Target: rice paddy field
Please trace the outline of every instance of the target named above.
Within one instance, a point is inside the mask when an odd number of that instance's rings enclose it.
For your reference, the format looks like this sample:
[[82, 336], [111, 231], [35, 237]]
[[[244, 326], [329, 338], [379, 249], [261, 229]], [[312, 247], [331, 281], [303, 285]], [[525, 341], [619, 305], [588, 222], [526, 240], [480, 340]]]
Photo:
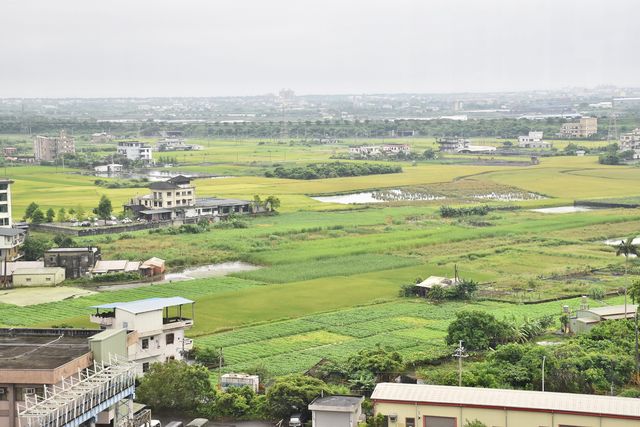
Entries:
[[[247, 228], [211, 230], [200, 234], [161, 235], [141, 232], [77, 239], [78, 245], [100, 245], [105, 259], [143, 259], [153, 256], [165, 258], [170, 269], [235, 260], [261, 265], [261, 269], [217, 277], [48, 299], [30, 305], [16, 304], [18, 290], [0, 291], [0, 326], [41, 326], [64, 325], [92, 327], [88, 320], [92, 305], [160, 296], [181, 296], [195, 300], [195, 326], [189, 333], [200, 347], [223, 347], [228, 371], [240, 371], [262, 362], [276, 375], [307, 370], [322, 359], [343, 360], [358, 350], [380, 343], [401, 351], [408, 359], [450, 354], [443, 341], [447, 326], [458, 310], [477, 309], [489, 311], [499, 316], [534, 317], [550, 314], [558, 317], [564, 304], [577, 308], [579, 296], [603, 292], [614, 293], [631, 280], [620, 273], [624, 262], [604, 240], [640, 234], [639, 209], [601, 209], [555, 214], [532, 211], [536, 208], [572, 205], [574, 200], [636, 200], [640, 167], [599, 165], [595, 156], [540, 158], [540, 165], [522, 166], [448, 162], [400, 162], [403, 173], [305, 181], [263, 177], [264, 171], [276, 164], [292, 165], [328, 161], [356, 141], [333, 145], [278, 144], [272, 141], [193, 141], [204, 146], [202, 151], [175, 154], [180, 164], [170, 170], [230, 176], [226, 178], [195, 180], [197, 195], [253, 199], [253, 195], [276, 195], [283, 203], [277, 215], [246, 218]], [[5, 167], [5, 175], [13, 179], [14, 217], [19, 218], [32, 200], [46, 208], [93, 208], [103, 193], [118, 207], [132, 196], [146, 192], [144, 188], [108, 189], [94, 185], [95, 177], [73, 170], [42, 166]], [[398, 297], [399, 286], [433, 275], [452, 276], [456, 265], [462, 277], [482, 283], [476, 301], [432, 304], [420, 299]], [[391, 200], [378, 203], [346, 204], [320, 202], [310, 196], [398, 190], [438, 195], [438, 199]], [[483, 217], [441, 218], [440, 205], [475, 205], [483, 203], [494, 209]], [[433, 139], [406, 140], [416, 152], [433, 146]], [[500, 198], [505, 194], [533, 194], [524, 198]], [[604, 303], [620, 302], [619, 296]], [[40, 289], [42, 296], [54, 290]]]

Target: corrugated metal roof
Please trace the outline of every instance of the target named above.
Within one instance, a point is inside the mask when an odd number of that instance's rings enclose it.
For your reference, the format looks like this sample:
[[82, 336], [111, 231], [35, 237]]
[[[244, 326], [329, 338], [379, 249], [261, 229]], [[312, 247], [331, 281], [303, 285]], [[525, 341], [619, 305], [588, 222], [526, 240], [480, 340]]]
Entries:
[[566, 412], [613, 415], [640, 418], [640, 400], [633, 398], [549, 392], [514, 390], [445, 386], [389, 383], [381, 383], [376, 386], [370, 399], [377, 400], [459, 405], [471, 405], [506, 408], [515, 408], [556, 412]]
[[136, 314], [152, 311], [161, 310], [166, 307], [176, 306], [184, 304], [189, 304], [194, 303], [194, 301], [181, 297], [170, 297], [168, 298], [152, 298], [128, 302], [118, 302], [93, 306], [90, 308], [103, 309], [109, 309], [111, 308], [124, 310], [131, 313]]
[[414, 286], [427, 288], [429, 289], [436, 285], [444, 287], [448, 287], [458, 282], [453, 278], [449, 278], [437, 276], [431, 276], [420, 283], [419, 283]]
[[[593, 308], [588, 310], [589, 311], [600, 316], [624, 315], [625, 311], [625, 305], [617, 305], [615, 306], [609, 306]], [[634, 304], [628, 304], [626, 308], [626, 313], [635, 313], [638, 306]]]

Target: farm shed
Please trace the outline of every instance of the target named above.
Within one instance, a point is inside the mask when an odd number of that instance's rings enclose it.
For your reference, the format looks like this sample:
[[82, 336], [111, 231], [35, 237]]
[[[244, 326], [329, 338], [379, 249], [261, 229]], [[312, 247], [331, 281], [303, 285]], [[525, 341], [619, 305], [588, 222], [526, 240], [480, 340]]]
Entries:
[[336, 395], [316, 398], [309, 406], [309, 410], [312, 411], [312, 419], [313, 427], [357, 427], [362, 414], [362, 410], [361, 405], [364, 400], [363, 396], [349, 396]]
[[141, 264], [139, 261], [117, 260], [100, 260], [96, 262], [96, 263], [91, 272], [94, 274], [121, 273], [126, 272], [137, 272], [139, 269]]
[[145, 276], [158, 276], [164, 274], [165, 270], [165, 260], [155, 257], [153, 257], [141, 264], [140, 269], [141, 273]]
[[632, 319], [635, 317], [638, 305], [632, 304], [628, 304], [625, 310], [625, 305], [620, 305], [577, 310], [574, 315], [569, 317], [569, 328], [572, 333], [582, 333], [588, 331], [601, 322], [609, 320], [628, 319]]
[[26, 268], [16, 269], [13, 273], [13, 286], [54, 286], [62, 283], [65, 279], [65, 269], [60, 267], [43, 267], [41, 268]]

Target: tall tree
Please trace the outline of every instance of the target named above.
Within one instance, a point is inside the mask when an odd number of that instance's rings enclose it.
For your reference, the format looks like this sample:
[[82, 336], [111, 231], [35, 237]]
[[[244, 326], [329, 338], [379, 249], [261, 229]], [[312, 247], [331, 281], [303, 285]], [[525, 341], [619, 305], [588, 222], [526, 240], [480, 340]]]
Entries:
[[265, 208], [267, 208], [272, 212], [276, 210], [276, 209], [280, 207], [280, 199], [273, 195], [271, 195], [266, 198], [264, 202]]
[[60, 222], [65, 222], [67, 219], [66, 211], [65, 208], [60, 208], [57, 214], [57, 221]]
[[296, 412], [307, 412], [308, 405], [316, 398], [320, 396], [323, 392], [327, 393], [330, 392], [329, 387], [321, 380], [312, 377], [299, 374], [294, 374], [278, 378], [275, 382], [267, 391], [267, 408], [269, 413], [274, 417], [279, 419], [287, 417]]
[[[629, 257], [633, 255], [637, 257], [639, 253], [638, 251], [638, 247], [633, 243], [634, 237], [629, 237], [625, 240], [622, 240], [618, 246], [616, 252], [616, 256], [624, 255], [625, 259], [625, 277], [628, 282], [628, 261]], [[627, 285], [625, 288], [625, 318], [627, 313]]]
[[95, 208], [93, 212], [101, 219], [106, 220], [110, 219], [113, 210], [112, 205], [110, 199], [106, 195], [102, 195], [97, 208]]
[[169, 360], [164, 363], [154, 363], [142, 379], [139, 386], [136, 390], [136, 394], [139, 399], [155, 409], [169, 410], [190, 413], [194, 413], [200, 405], [207, 404], [213, 397], [213, 391], [209, 379], [209, 371], [202, 365], [192, 365], [181, 361]]
[[46, 222], [51, 223], [55, 218], [55, 211], [51, 208], [49, 208], [46, 213]]
[[35, 224], [39, 224], [44, 222], [45, 220], [45, 216], [43, 212], [38, 208], [37, 207], [31, 216], [31, 222]]
[[53, 245], [51, 241], [42, 237], [36, 237], [30, 236], [26, 238], [22, 248], [24, 255], [24, 261], [35, 261], [43, 257], [45, 251], [51, 249]]
[[39, 207], [39, 205], [37, 203], [33, 202], [31, 202], [26, 209], [25, 213], [23, 218], [26, 220], [31, 219], [33, 215], [33, 214]]

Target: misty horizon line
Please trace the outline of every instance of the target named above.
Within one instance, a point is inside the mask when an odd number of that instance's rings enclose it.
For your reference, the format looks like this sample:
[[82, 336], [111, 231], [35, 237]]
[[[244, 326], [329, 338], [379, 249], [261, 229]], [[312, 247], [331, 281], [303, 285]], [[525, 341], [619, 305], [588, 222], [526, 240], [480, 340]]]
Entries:
[[488, 91], [455, 91], [397, 92], [351, 92], [303, 93], [299, 94], [293, 89], [288, 87], [284, 87], [272, 92], [239, 95], [155, 95], [151, 96], [137, 95], [107, 96], [0, 96], [1, 100], [30, 100], [53, 99], [57, 100], [72, 99], [81, 99], [85, 100], [98, 99], [187, 99], [236, 98], [254, 98], [274, 96], [279, 96], [278, 92], [282, 90], [290, 90], [294, 92], [293, 96], [297, 97], [368, 96], [399, 96], [418, 95], [422, 96], [433, 95], [472, 95], [495, 94], [512, 94], [546, 92], [566, 92], [586, 90], [611, 89], [621, 90], [619, 89], [640, 90], [640, 85], [634, 86], [619, 86], [612, 84], [600, 84], [592, 86], [575, 86], [558, 88], [538, 89], [502, 90]]

